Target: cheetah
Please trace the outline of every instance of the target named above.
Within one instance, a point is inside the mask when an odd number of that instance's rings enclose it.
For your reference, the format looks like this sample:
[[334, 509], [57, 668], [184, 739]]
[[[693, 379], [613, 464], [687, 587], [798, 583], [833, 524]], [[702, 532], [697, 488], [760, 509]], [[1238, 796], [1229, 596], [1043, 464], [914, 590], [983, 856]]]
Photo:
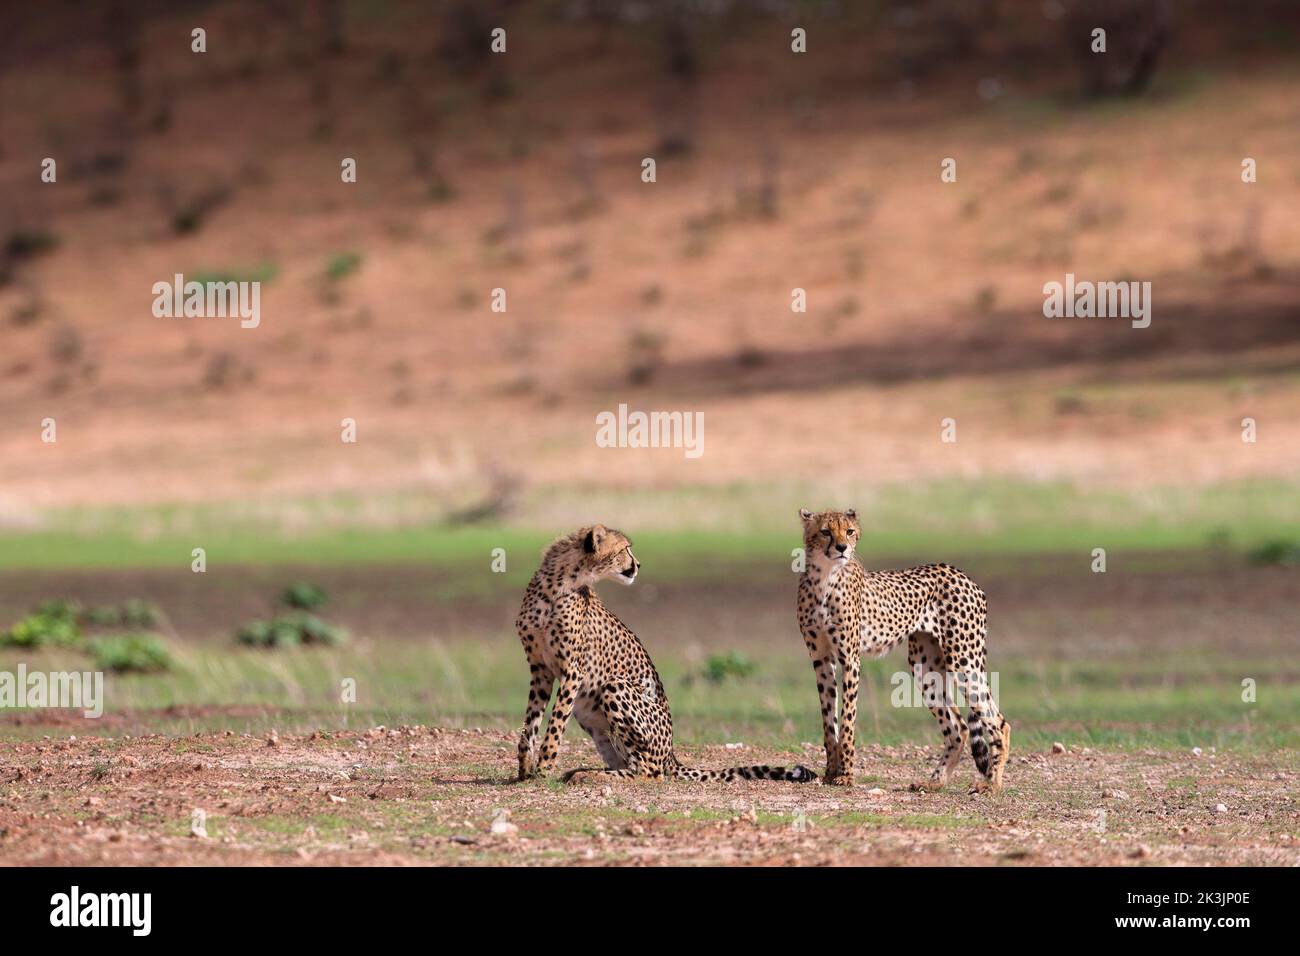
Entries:
[[[593, 740], [606, 768], [573, 770], [563, 776], [567, 783], [599, 778], [632, 778], [724, 781], [764, 779], [811, 782], [817, 775], [804, 766], [784, 767], [754, 766], [711, 771], [685, 767], [674, 754], [671, 716], [663, 685], [646, 649], [633, 632], [605, 607], [592, 588], [607, 577], [631, 586], [641, 568], [627, 536], [597, 523], [557, 540], [547, 550], [526, 591], [516, 626], [530, 666], [531, 682], [518, 754], [520, 781], [552, 770], [571, 713]], [[539, 755], [537, 741], [542, 717], [556, 682], [559, 686]]]
[[[798, 589], [796, 617], [813, 663], [820, 700], [827, 762], [824, 783], [851, 786], [855, 759], [855, 727], [861, 656], [880, 657], [906, 638], [909, 665], [943, 731], [943, 753], [928, 783], [916, 785], [929, 790], [943, 787], [959, 761], [968, 737], [972, 755], [982, 778], [972, 792], [999, 791], [1010, 747], [1010, 728], [988, 691], [986, 668], [986, 596], [962, 571], [942, 563], [901, 570], [867, 571], [854, 557], [861, 531], [855, 510], [815, 513], [801, 508], [806, 564]], [[965, 725], [955, 702], [954, 686], [962, 691], [970, 708]], [[844, 687], [837, 731], [837, 672]]]

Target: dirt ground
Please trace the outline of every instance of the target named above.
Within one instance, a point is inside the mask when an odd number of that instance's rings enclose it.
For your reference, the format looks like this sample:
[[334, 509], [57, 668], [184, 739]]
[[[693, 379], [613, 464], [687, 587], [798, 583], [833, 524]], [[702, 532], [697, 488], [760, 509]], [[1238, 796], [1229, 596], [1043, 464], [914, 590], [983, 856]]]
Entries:
[[[271, 738], [202, 734], [180, 739], [156, 735], [48, 740], [8, 747], [0, 773], [0, 863], [9, 864], [593, 864], [665, 865], [678, 864], [780, 865], [909, 864], [1300, 865], [1300, 806], [1294, 753], [1241, 757], [1224, 753], [1102, 752], [1070, 747], [1063, 753], [1013, 753], [1003, 794], [979, 797], [966, 792], [975, 772], [967, 761], [949, 790], [936, 793], [909, 791], [935, 756], [931, 748], [866, 746], [859, 754], [858, 783], [851, 789], [779, 783], [563, 785], [553, 782], [513, 783], [513, 736], [496, 731], [377, 727], [366, 731]], [[681, 755], [689, 762], [712, 767], [789, 760], [789, 755], [714, 746]], [[560, 761], [565, 768], [588, 764], [596, 755], [586, 743], [567, 746]], [[820, 748], [808, 742], [804, 762], [819, 768]]]

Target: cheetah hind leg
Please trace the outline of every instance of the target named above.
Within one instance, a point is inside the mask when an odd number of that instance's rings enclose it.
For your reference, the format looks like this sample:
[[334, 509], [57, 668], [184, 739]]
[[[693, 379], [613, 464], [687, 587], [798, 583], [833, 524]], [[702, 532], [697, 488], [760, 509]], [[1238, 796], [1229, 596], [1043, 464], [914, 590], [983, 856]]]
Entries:
[[637, 779], [660, 780], [665, 778], [665, 762], [658, 752], [653, 731], [658, 728], [671, 741], [671, 729], [657, 726], [662, 717], [655, 711], [655, 701], [646, 699], [643, 689], [625, 681], [611, 681], [602, 687], [598, 702], [609, 731], [596, 740], [598, 750], [610, 766], [606, 769], [583, 769], [572, 771], [563, 777], [565, 783], [579, 783]]
[[913, 791], [934, 792], [944, 788], [967, 748], [969, 739], [967, 726], [955, 704], [952, 692], [954, 677], [934, 663], [944, 659], [937, 640], [927, 632], [913, 632], [908, 638], [908, 661], [913, 674], [916, 678], [921, 699], [938, 723], [942, 732], [943, 750], [938, 762], [928, 780], [912, 782], [908, 788]]
[[1009, 758], [1010, 751], [1011, 725], [1005, 718], [1001, 716], [1000, 730], [1001, 746], [995, 757], [991, 777], [994, 790], [1000, 790], [1003, 782], [1003, 773]]
[[1011, 725], [1005, 718], [999, 715], [1000, 722], [997, 733], [997, 742], [992, 750], [989, 772], [986, 779], [977, 781], [971, 793], [999, 792], [1002, 788], [1004, 770], [1009, 758], [1010, 749]]

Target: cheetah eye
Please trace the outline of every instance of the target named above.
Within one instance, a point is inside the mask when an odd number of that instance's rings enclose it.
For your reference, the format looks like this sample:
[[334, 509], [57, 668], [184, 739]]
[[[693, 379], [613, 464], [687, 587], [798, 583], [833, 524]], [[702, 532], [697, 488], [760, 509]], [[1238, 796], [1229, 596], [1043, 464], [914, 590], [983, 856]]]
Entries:
[[848, 536], [852, 536], [856, 533], [854, 529], [848, 529], [847, 534]]
[[823, 530], [822, 528], [821, 534], [825, 536], [830, 536], [831, 532], [828, 528], [824, 528]]

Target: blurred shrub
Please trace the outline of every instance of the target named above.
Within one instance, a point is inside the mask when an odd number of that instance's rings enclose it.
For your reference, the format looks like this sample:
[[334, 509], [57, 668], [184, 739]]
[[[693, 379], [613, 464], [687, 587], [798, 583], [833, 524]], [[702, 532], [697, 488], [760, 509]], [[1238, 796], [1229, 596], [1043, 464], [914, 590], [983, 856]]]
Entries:
[[59, 245], [59, 238], [49, 231], [33, 229], [16, 229], [9, 234], [5, 241], [3, 252], [6, 257], [14, 261], [27, 259], [51, 252]]
[[282, 593], [281, 602], [290, 607], [303, 610], [314, 610], [324, 605], [327, 600], [327, 592], [319, 586], [303, 582], [298, 582], [287, 587]]
[[42, 604], [31, 614], [16, 623], [0, 637], [0, 644], [30, 648], [49, 646], [75, 646], [79, 644], [82, 636], [78, 622], [80, 607], [75, 601], [53, 600]]
[[1248, 552], [1248, 559], [1253, 564], [1261, 566], [1281, 566], [1285, 567], [1300, 566], [1300, 542], [1279, 539], [1267, 542]]
[[[158, 625], [164, 619], [161, 610], [151, 602], [131, 598], [119, 606], [107, 605], [85, 610], [75, 600], [55, 599], [46, 601], [0, 636], [0, 644], [27, 648], [50, 647], [67, 647], [86, 652], [94, 658], [97, 668], [118, 672], [135, 671], [144, 672], [164, 670], [171, 668], [171, 659], [160, 637], [142, 630]], [[141, 629], [127, 633], [110, 634], [88, 641], [84, 640], [82, 627]]]
[[713, 654], [706, 660], [703, 671], [704, 678], [713, 683], [721, 683], [729, 678], [744, 679], [752, 675], [757, 669], [752, 660], [742, 653], [733, 650], [720, 654]]
[[348, 251], [334, 256], [327, 262], [325, 274], [330, 281], [338, 281], [357, 271], [362, 263], [362, 257], [360, 253]]
[[149, 629], [157, 626], [162, 622], [163, 616], [161, 611], [154, 603], [133, 597], [120, 605], [108, 605], [91, 608], [81, 617], [85, 624], [102, 627], [125, 627], [135, 629]]
[[93, 657], [97, 668], [118, 673], [134, 672], [145, 673], [169, 670], [172, 666], [171, 657], [159, 636], [154, 634], [141, 632], [104, 637], [91, 641], [87, 649]]
[[315, 615], [302, 612], [278, 616], [270, 621], [253, 621], [238, 630], [236, 637], [238, 642], [247, 646], [266, 648], [281, 648], [312, 644], [327, 646], [338, 646], [346, 641], [347, 633], [345, 629], [329, 624]]
[[172, 231], [178, 235], [188, 235], [196, 233], [201, 229], [210, 215], [230, 201], [232, 197], [232, 190], [224, 184], [219, 184], [190, 196], [184, 197], [171, 206], [169, 213]]

